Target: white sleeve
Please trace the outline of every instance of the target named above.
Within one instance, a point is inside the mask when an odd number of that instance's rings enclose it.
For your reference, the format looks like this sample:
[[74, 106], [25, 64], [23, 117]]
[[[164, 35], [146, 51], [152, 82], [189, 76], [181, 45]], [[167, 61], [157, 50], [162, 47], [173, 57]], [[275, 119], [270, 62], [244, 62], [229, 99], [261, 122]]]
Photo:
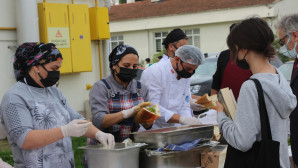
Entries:
[[171, 111], [160, 105], [161, 99], [161, 97], [163, 89], [162, 85], [164, 81], [163, 81], [162, 77], [162, 73], [153, 71], [157, 69], [148, 68], [150, 69], [144, 71], [141, 77], [141, 83], [145, 85], [148, 89], [149, 97], [149, 102], [150, 100], [152, 104], [159, 104], [159, 106], [161, 113], [161, 118], [164, 118], [166, 123], [172, 116], [173, 116], [175, 112]]

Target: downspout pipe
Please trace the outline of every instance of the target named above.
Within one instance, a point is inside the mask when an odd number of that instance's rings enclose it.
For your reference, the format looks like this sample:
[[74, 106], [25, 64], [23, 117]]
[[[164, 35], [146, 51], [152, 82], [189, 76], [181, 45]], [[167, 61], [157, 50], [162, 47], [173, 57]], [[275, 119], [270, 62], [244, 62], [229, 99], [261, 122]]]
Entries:
[[[100, 68], [103, 73], [101, 71], [101, 77], [103, 77], [108, 76], [110, 72], [109, 63], [108, 56], [109, 58], [110, 48], [110, 44], [109, 40], [102, 40], [102, 42], [99, 41], [98, 45], [99, 52], [103, 52], [102, 53], [101, 61], [102, 60], [100, 64], [101, 68]], [[111, 7], [111, 3], [110, 0], [102, 0], [104, 1], [100, 1], [99, 6], [107, 7], [110, 12]], [[100, 47], [103, 50], [101, 51], [100, 51]], [[97, 4], [97, 0], [95, 0], [96, 2], [96, 6]]]
[[17, 0], [16, 3], [16, 22], [17, 28], [16, 26], [17, 32], [17, 44], [19, 45], [25, 42], [38, 42], [40, 41], [39, 36], [39, 31], [38, 16], [37, 1], [35, 0]]

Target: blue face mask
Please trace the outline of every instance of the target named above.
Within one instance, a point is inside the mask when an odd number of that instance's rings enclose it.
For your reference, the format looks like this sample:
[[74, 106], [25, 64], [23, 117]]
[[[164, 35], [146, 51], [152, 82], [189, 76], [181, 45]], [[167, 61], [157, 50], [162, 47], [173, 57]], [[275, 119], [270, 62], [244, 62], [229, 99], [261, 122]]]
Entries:
[[280, 48], [280, 53], [281, 53], [285, 56], [291, 58], [295, 58], [297, 55], [296, 49], [297, 41], [295, 44], [293, 49], [289, 51], [287, 48], [287, 46], [291, 37], [291, 35], [288, 39], [287, 43], [283, 46]]

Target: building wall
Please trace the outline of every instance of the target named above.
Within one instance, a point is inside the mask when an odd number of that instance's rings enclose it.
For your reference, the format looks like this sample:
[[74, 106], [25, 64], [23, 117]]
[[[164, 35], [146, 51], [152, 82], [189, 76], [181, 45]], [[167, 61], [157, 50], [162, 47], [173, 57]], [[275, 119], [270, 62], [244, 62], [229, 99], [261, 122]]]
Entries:
[[133, 46], [138, 52], [140, 58], [139, 59], [139, 60], [143, 60], [148, 57], [148, 48], [149, 42], [148, 31], [146, 30], [141, 30], [143, 31], [139, 31], [129, 32], [125, 33], [124, 38], [125, 45], [126, 44]]
[[[223, 23], [207, 24], [188, 26], [183, 26], [178, 28], [185, 29], [189, 29], [200, 28], [200, 48], [204, 53], [208, 52], [209, 53], [219, 52], [223, 50], [227, 49], [226, 42], [226, 38], [229, 31], [229, 26], [234, 22], [227, 22]], [[162, 32], [166, 31], [168, 32], [177, 27], [169, 27], [171, 28], [155, 29], [149, 30], [133, 31], [118, 33], [111, 35], [118, 35], [120, 34], [124, 36], [124, 43], [132, 46], [136, 48], [140, 55], [140, 61], [148, 57], [152, 58], [155, 53], [155, 41], [154, 34], [157, 32]]]
[[[99, 54], [98, 50], [97, 41], [91, 41], [92, 57], [92, 62], [93, 72], [87, 72], [67, 74], [62, 74], [60, 79], [58, 88], [61, 90], [68, 101], [73, 108], [78, 111], [84, 111], [84, 101], [88, 99], [89, 95], [89, 91], [86, 88], [86, 84], [94, 84], [100, 78], [99, 63]], [[12, 64], [15, 51], [16, 47], [16, 30], [0, 30], [0, 76], [1, 80], [0, 89], [0, 102], [5, 92], [15, 83]], [[0, 0], [0, 27], [16, 27], [15, 4], [17, 0]], [[82, 4], [88, 4], [91, 8], [94, 2], [89, 0], [76, 0], [75, 3]], [[47, 0], [47, 3], [71, 3], [71, 1], [67, 0]], [[13, 49], [9, 49], [8, 46], [13, 46]], [[38, 0], [38, 2], [42, 2], [42, 0]], [[107, 55], [103, 55], [103, 57], [107, 57]]]
[[[138, 39], [145, 39], [145, 36], [149, 38], [147, 48], [144, 44], [143, 49], [147, 51], [148, 55], [142, 55], [141, 59], [148, 57], [152, 57], [155, 53], [155, 49], [154, 32], [169, 31], [177, 27], [184, 29], [193, 28], [200, 28], [200, 48], [205, 53], [212, 53], [221, 51], [227, 49], [226, 40], [229, 33], [229, 28], [232, 23], [238, 22], [248, 17], [256, 15], [265, 19], [276, 34], [275, 26], [278, 20], [283, 16], [297, 12], [298, 0], [281, 0], [269, 5], [265, 5], [246, 7], [231, 9], [217, 10], [194, 13], [176, 15], [172, 15], [148, 18], [119, 21], [111, 21], [110, 23], [111, 35], [118, 34], [122, 34], [124, 37], [124, 43], [127, 43], [126, 39], [129, 39], [129, 43], [135, 46], [139, 45]], [[147, 52], [142, 50], [142, 54]], [[135, 33], [136, 30], [139, 33]], [[149, 33], [149, 35], [145, 33]]]
[[[274, 10], [265, 6], [252, 6], [254, 7], [249, 7], [233, 9], [219, 10], [210, 11], [187, 14], [175, 15], [166, 16], [132, 20], [120, 21], [114, 21], [110, 22], [111, 35], [118, 35], [120, 34], [124, 36], [124, 43], [126, 44], [130, 43], [131, 45], [136, 47], [140, 45], [139, 39], [144, 39], [147, 37], [150, 39], [147, 39], [148, 45], [143, 45], [142, 51], [145, 55], [141, 55], [141, 59], [145, 59], [147, 57], [151, 57], [156, 53], [155, 48], [154, 33], [156, 32], [169, 31], [173, 29], [178, 27], [182, 29], [187, 29], [200, 28], [200, 49], [205, 53], [210, 53], [219, 52], [223, 50], [227, 49], [226, 38], [229, 32], [229, 27], [231, 24], [243, 19], [250, 15], [257, 14], [262, 17], [274, 17]], [[125, 40], [129, 39], [129, 41]]]

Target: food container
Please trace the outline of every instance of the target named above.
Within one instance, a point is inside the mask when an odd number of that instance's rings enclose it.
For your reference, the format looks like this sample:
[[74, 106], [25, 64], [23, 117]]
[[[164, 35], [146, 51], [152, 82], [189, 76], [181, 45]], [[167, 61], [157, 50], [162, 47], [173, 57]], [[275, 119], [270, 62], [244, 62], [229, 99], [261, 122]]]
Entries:
[[209, 141], [212, 139], [213, 135], [213, 129], [214, 129], [213, 125], [194, 125], [190, 126], [173, 127], [158, 129], [145, 131], [141, 132], [136, 132], [132, 133], [134, 137], [134, 142], [143, 143], [145, 143], [149, 145], [145, 147], [147, 148], [158, 148], [163, 147], [167, 144], [175, 144], [177, 145], [189, 142], [191, 142], [197, 139], [202, 138], [202, 141]]
[[194, 148], [191, 149], [187, 151], [157, 151], [154, 149], [147, 149], [146, 146], [140, 150], [140, 158], [139, 167], [142, 168], [193, 168], [200, 167], [201, 165], [201, 153], [208, 152], [210, 152], [212, 148], [218, 144], [219, 143], [214, 141], [210, 141], [208, 142], [203, 142]]
[[127, 146], [123, 143], [116, 143], [114, 149], [107, 149], [103, 148], [103, 145], [93, 145], [81, 147], [78, 148], [81, 149], [85, 149], [86, 156], [87, 158], [88, 168], [122, 168], [120, 167], [127, 168], [138, 168], [139, 166], [139, 153], [140, 147], [147, 145], [143, 143], [133, 143]]
[[142, 168], [191, 168], [200, 167], [201, 165], [201, 153], [204, 152], [208, 152], [212, 149], [208, 146], [204, 146], [206, 147], [196, 147], [190, 150], [186, 151], [163, 152], [163, 154], [148, 155], [147, 149], [141, 149], [140, 152], [140, 158], [139, 167]]

